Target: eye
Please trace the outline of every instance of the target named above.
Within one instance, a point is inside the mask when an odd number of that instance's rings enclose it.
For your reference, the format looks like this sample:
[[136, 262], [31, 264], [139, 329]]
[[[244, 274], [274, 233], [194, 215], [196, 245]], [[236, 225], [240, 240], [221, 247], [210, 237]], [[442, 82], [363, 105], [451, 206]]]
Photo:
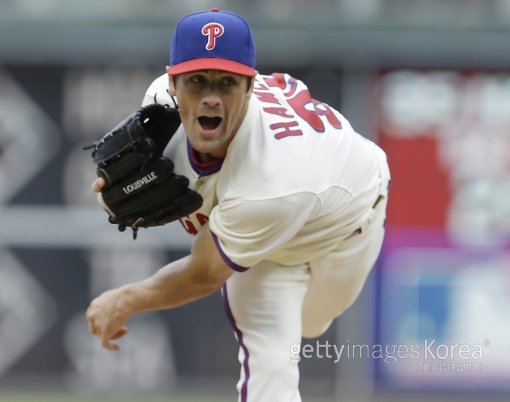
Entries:
[[221, 82], [223, 86], [233, 86], [237, 84], [237, 82], [234, 78], [230, 76], [227, 76], [222, 78]]
[[189, 78], [189, 81], [194, 84], [204, 84], [206, 80], [204, 76], [202, 75], [196, 74], [198, 75], [194, 75]]

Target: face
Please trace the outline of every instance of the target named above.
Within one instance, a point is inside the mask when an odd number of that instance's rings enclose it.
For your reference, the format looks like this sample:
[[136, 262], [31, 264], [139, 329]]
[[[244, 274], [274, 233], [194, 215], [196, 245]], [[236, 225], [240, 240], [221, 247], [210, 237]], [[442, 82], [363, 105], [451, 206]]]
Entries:
[[228, 146], [236, 133], [246, 113], [253, 86], [253, 79], [251, 85], [248, 89], [246, 77], [237, 74], [215, 70], [205, 70], [182, 74], [170, 79], [170, 94], [177, 97], [181, 119], [189, 140], [195, 150], [207, 157], [221, 158], [225, 156]]

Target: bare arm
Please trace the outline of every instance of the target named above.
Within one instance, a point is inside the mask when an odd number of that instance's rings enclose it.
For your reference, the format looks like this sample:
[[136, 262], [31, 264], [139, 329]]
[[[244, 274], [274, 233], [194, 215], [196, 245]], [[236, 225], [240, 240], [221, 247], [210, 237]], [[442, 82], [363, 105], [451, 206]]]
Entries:
[[92, 301], [87, 311], [86, 315], [91, 333], [100, 337], [102, 346], [110, 350], [119, 350], [118, 345], [112, 344], [111, 340], [117, 339], [128, 333], [125, 325], [132, 315], [139, 312], [176, 307], [207, 296], [220, 289], [226, 280], [233, 272], [223, 261], [217, 250], [207, 223], [198, 233], [193, 245], [190, 255], [166, 265], [152, 276], [144, 280], [117, 288], [104, 293]]

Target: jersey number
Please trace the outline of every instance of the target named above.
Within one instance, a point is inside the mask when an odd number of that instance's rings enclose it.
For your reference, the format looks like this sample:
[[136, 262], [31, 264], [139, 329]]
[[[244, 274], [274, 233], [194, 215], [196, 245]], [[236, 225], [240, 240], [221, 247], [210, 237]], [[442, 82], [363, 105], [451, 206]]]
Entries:
[[[183, 217], [179, 219], [179, 220], [181, 224], [188, 233], [194, 236], [198, 233], [198, 229], [197, 228], [191, 219]], [[206, 224], [208, 220], [207, 216], [200, 213], [196, 213], [196, 219], [200, 225], [199, 229], [200, 228]]]
[[294, 78], [289, 76], [285, 77], [283, 73], [274, 73], [273, 75], [265, 78], [266, 84], [271, 87], [276, 87], [282, 89], [287, 99], [288, 104], [292, 107], [296, 114], [309, 124], [315, 131], [321, 133], [325, 132], [325, 125], [323, 119], [324, 116], [328, 122], [334, 129], [341, 129], [342, 125], [340, 121], [328, 105], [312, 98], [309, 90], [302, 90], [296, 94], [298, 86], [298, 81]]

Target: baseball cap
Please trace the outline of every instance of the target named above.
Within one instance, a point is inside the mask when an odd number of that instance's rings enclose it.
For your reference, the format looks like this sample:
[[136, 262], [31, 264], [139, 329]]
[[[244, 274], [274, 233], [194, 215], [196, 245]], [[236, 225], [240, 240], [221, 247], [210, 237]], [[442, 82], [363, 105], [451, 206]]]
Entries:
[[209, 69], [226, 71], [247, 76], [252, 76], [256, 75], [255, 66], [255, 52], [253, 36], [247, 22], [240, 16], [232, 12], [217, 9], [216, 7], [209, 11], [193, 13], [182, 18], [177, 25], [172, 40], [170, 55], [170, 64], [169, 75], [175, 75], [195, 71]]

